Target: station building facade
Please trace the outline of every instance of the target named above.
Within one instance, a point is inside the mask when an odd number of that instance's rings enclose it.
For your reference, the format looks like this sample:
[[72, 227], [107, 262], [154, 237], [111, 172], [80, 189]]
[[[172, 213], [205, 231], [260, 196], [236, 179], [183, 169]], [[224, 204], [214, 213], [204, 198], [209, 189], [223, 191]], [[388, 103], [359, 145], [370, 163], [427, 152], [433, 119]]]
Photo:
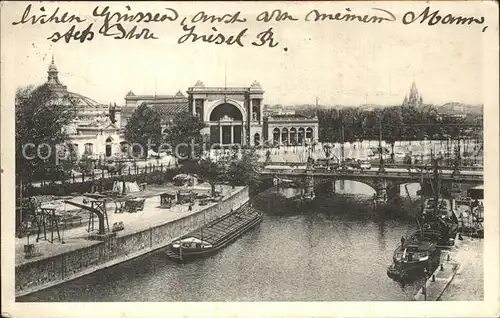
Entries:
[[210, 142], [225, 145], [237, 144], [250, 145], [259, 144], [263, 139], [263, 96], [264, 92], [259, 83], [255, 81], [250, 87], [207, 87], [199, 80], [193, 87], [189, 87], [187, 91], [189, 112], [201, 118], [206, 126], [201, 133], [209, 137]]
[[187, 89], [189, 110], [192, 114], [200, 117], [207, 126], [202, 133], [209, 136], [211, 142], [224, 145], [239, 144], [254, 146], [259, 145], [265, 142], [272, 144], [297, 144], [318, 142], [318, 121], [317, 117], [310, 118], [293, 113], [273, 112], [267, 112], [264, 103], [264, 90], [256, 80], [248, 87], [207, 87], [199, 80], [193, 87]]
[[240, 145], [248, 145], [253, 146], [260, 145], [266, 142], [270, 144], [298, 144], [317, 141], [318, 131], [318, 121], [317, 117], [310, 118], [292, 113], [266, 111], [264, 103], [264, 91], [259, 83], [255, 80], [249, 87], [207, 87], [202, 81], [197, 81], [195, 85], [187, 89], [187, 96], [179, 92], [174, 95], [136, 95], [130, 91], [125, 97], [125, 105], [122, 109], [122, 117], [121, 126], [125, 127], [127, 120], [136, 108], [143, 103], [156, 108], [162, 116], [162, 130], [168, 125], [176, 114], [186, 111], [200, 118], [206, 126], [201, 132], [211, 144], [219, 144], [223, 146]]

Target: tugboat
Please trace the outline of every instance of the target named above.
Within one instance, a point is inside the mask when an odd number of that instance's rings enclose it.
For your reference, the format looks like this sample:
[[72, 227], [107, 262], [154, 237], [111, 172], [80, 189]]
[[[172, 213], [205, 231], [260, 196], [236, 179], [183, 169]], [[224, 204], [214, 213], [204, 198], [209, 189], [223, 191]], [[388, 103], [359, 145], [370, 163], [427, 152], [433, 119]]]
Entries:
[[402, 243], [395, 251], [393, 257], [393, 264], [388, 268], [387, 273], [388, 276], [394, 279], [402, 281], [412, 278], [419, 274], [426, 272], [424, 271], [431, 272], [436, 268], [439, 262], [441, 253], [440, 249], [437, 248], [436, 244], [426, 237], [418, 234], [414, 234], [407, 240], [402, 237]]
[[167, 247], [167, 256], [171, 259], [177, 261], [186, 261], [211, 255], [215, 253], [235, 240], [248, 230], [252, 228], [261, 222], [263, 218], [262, 212], [247, 206], [239, 209], [215, 220], [205, 225], [199, 229], [175, 241]]
[[454, 246], [456, 237], [458, 233], [459, 225], [458, 220], [453, 212], [451, 208], [451, 204], [449, 200], [442, 200], [438, 201], [433, 199], [428, 199], [422, 213], [422, 219], [424, 231], [438, 233], [440, 234], [434, 238], [439, 247], [447, 247]]
[[447, 247], [454, 246], [459, 227], [459, 221], [453, 210], [451, 200], [440, 198], [440, 178], [437, 159], [435, 160], [431, 152], [431, 157], [433, 161], [433, 182], [431, 183], [434, 193], [433, 198], [426, 199], [422, 207], [422, 211], [421, 220], [423, 225], [423, 229], [428, 232], [439, 232], [440, 236], [435, 241], [438, 245], [438, 247]]

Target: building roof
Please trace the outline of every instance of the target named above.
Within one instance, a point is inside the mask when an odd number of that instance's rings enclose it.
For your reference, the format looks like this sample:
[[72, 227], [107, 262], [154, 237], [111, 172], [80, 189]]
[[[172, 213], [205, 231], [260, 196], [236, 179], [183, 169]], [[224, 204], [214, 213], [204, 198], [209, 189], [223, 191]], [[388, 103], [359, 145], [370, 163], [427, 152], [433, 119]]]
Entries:
[[[138, 95], [130, 94], [131, 92], [128, 93], [125, 98], [127, 100], [160, 100], [173, 99], [177, 99], [181, 97], [184, 97], [180, 91], [175, 95]], [[180, 93], [181, 95], [178, 94]]]
[[[154, 103], [148, 102], [147, 105], [152, 107], [159, 112], [162, 118], [170, 117], [182, 112], [188, 111], [188, 105], [187, 100], [185, 102], [181, 101], [172, 103]], [[122, 113], [122, 117], [127, 118], [131, 117], [137, 107], [133, 106], [125, 106], [121, 108]]]
[[270, 114], [267, 118], [267, 120], [272, 121], [302, 121], [300, 120], [307, 121], [316, 121], [319, 119], [316, 117], [308, 117], [303, 115], [295, 114], [285, 114], [273, 113], [275, 114]]
[[70, 92], [68, 92], [68, 97], [73, 104], [73, 105], [78, 106], [90, 107], [101, 106], [102, 104], [90, 98], [76, 93]]
[[171, 116], [184, 112], [188, 111], [188, 103], [186, 102], [184, 103], [180, 102], [178, 103], [160, 104], [156, 104], [152, 105], [155, 109], [159, 111], [159, 113], [163, 116]]

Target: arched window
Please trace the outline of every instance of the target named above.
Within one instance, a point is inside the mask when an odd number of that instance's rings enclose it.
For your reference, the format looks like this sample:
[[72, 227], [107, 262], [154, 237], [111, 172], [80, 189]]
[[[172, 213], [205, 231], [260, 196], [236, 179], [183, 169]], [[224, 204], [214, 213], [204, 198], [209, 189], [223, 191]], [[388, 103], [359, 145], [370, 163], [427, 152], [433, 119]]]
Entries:
[[313, 129], [310, 127], [309, 126], [306, 130], [306, 139], [311, 142], [313, 141]]
[[273, 131], [273, 140], [274, 142], [278, 142], [279, 144], [280, 138], [280, 130], [279, 128], [275, 128]]
[[296, 144], [297, 142], [297, 132], [295, 128], [291, 128], [290, 131], [290, 143], [292, 144]]
[[304, 142], [305, 132], [304, 127], [303, 129], [302, 127], [298, 129], [298, 133], [297, 138], [299, 144], [302, 144]]
[[288, 143], [288, 130], [287, 128], [283, 128], [282, 131], [282, 135], [281, 133], [282, 137], [281, 140], [283, 144], [284, 144]]
[[258, 133], [257, 132], [254, 136], [254, 145], [259, 145], [260, 143], [260, 134]]
[[107, 157], [111, 157], [112, 155], [112, 145], [113, 139], [110, 137], [109, 136], [106, 140], [105, 156]]

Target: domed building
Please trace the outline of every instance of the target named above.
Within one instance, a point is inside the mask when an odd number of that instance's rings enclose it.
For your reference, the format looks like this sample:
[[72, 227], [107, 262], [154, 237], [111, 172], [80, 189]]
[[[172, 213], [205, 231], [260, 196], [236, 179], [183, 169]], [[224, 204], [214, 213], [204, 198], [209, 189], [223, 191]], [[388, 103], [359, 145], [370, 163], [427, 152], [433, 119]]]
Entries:
[[[120, 123], [120, 109], [110, 105], [105, 105], [85, 96], [68, 91], [66, 86], [61, 83], [58, 76], [58, 71], [53, 57], [48, 69], [48, 80], [44, 85], [48, 87], [53, 92], [53, 96], [50, 102], [61, 107], [70, 107], [74, 109], [75, 113], [75, 118], [73, 122], [65, 128], [70, 137], [70, 141], [75, 151], [81, 155], [86, 152], [94, 158], [112, 157], [120, 153], [119, 145], [123, 138], [120, 135], [120, 127], [114, 123]], [[113, 120], [110, 119], [110, 110], [113, 110], [114, 116]]]

